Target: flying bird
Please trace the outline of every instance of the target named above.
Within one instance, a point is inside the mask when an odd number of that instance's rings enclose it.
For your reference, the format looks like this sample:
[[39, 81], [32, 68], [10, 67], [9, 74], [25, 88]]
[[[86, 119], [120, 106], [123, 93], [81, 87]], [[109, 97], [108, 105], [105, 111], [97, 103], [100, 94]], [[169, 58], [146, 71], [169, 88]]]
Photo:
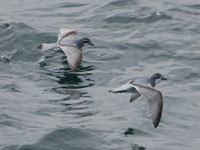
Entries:
[[82, 58], [82, 49], [85, 45], [86, 44], [94, 46], [94, 45], [90, 40], [90, 39], [85, 37], [83, 38], [79, 38], [79, 39], [75, 37], [77, 33], [76, 31], [71, 29], [61, 28], [59, 31], [57, 43], [43, 43], [37, 48], [40, 49], [43, 51], [52, 50], [57, 52], [59, 51], [63, 51], [67, 57], [68, 63], [71, 70], [71, 71], [75, 72], [80, 65]]
[[113, 90], [109, 90], [109, 92], [116, 93], [132, 93], [131, 95], [130, 102], [134, 101], [139, 97], [142, 95], [147, 99], [148, 105], [149, 110], [151, 118], [153, 122], [155, 128], [157, 127], [160, 121], [162, 115], [163, 103], [162, 93], [154, 88], [159, 81], [164, 80], [168, 80], [164, 76], [159, 73], [155, 73], [149, 78], [145, 78], [129, 81], [128, 83], [124, 84], [118, 88], [112, 89]]

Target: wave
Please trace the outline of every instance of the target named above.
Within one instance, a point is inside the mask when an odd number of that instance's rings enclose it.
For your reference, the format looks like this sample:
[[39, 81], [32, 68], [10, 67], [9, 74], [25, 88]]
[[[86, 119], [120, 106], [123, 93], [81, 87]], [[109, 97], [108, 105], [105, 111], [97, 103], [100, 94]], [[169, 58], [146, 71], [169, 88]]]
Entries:
[[150, 15], [143, 17], [145, 16], [132, 16], [129, 14], [121, 15], [117, 15], [106, 18], [104, 21], [108, 23], [123, 23], [123, 24], [135, 22], [136, 23], [151, 23], [156, 22], [162, 20], [172, 20], [173, 18], [171, 16], [167, 15], [164, 13], [159, 12], [155, 12]]
[[106, 142], [101, 139], [101, 131], [96, 131], [84, 129], [72, 128], [66, 128], [62, 129], [57, 129], [45, 135], [37, 142], [32, 144], [26, 145], [17, 145], [7, 146], [2, 149], [3, 150], [67, 150], [65, 149], [74, 150], [100, 150], [104, 149], [103, 146]]

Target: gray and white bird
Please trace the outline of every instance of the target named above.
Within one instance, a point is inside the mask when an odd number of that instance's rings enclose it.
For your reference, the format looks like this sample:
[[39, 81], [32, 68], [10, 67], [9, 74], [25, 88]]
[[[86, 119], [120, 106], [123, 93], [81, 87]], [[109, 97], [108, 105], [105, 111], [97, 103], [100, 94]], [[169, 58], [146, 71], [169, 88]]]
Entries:
[[71, 29], [61, 28], [59, 31], [57, 43], [42, 43], [38, 48], [42, 50], [43, 51], [52, 50], [57, 52], [59, 51], [63, 51], [67, 57], [68, 63], [71, 70], [71, 71], [75, 72], [80, 65], [82, 58], [82, 49], [85, 44], [91, 45], [94, 46], [94, 44], [89, 40], [91, 39], [85, 38], [81, 38], [79, 39], [75, 38], [75, 36], [77, 33], [76, 31]]
[[157, 127], [160, 121], [162, 113], [163, 106], [163, 102], [162, 93], [154, 88], [159, 81], [163, 80], [167, 80], [167, 78], [163, 77], [164, 76], [159, 73], [156, 73], [149, 78], [145, 78], [129, 81], [128, 83], [124, 84], [118, 88], [117, 88], [110, 90], [109, 91], [109, 92], [116, 93], [132, 93], [130, 100], [130, 102], [134, 101], [139, 97], [142, 95], [147, 98], [148, 103], [148, 107], [150, 112], [151, 118], [153, 122], [155, 128]]

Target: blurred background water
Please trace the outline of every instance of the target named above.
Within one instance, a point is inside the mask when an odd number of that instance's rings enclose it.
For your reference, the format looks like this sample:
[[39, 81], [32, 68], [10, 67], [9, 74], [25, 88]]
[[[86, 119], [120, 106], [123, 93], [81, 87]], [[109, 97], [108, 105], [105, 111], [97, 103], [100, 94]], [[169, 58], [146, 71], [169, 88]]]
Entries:
[[[167, 150], [171, 149], [182, 150], [196, 150], [200, 148], [200, 98], [200, 62], [200, 2], [196, 0], [169, 0], [163, 1], [151, 0], [100, 0], [58, 0], [54, 1], [48, 0], [14, 0], [10, 1], [0, 0], [0, 7], [0, 98], [0, 149], [5, 150], [117, 150], [125, 149], [130, 150]], [[164, 74], [169, 80], [156, 86], [163, 93], [164, 105], [162, 119], [157, 129], [154, 129], [148, 113], [146, 102], [142, 97], [133, 103], [129, 103], [130, 94], [116, 94], [108, 93], [108, 90], [132, 79], [140, 77], [147, 77], [157, 72]], [[41, 53], [36, 47], [43, 42], [56, 42], [59, 27], [65, 27], [77, 30], [80, 37], [89, 37], [96, 47], [84, 47], [83, 52], [83, 60], [78, 72], [72, 73], [69, 68], [65, 57], [62, 53], [41, 63], [41, 59], [52, 52]]]

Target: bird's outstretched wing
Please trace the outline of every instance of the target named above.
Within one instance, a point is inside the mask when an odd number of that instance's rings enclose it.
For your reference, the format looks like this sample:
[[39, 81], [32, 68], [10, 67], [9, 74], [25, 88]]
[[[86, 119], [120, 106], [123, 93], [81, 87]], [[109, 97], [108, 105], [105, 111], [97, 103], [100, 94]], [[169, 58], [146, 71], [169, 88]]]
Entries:
[[153, 122], [155, 128], [157, 127], [160, 121], [162, 114], [163, 105], [162, 94], [161, 92], [153, 88], [145, 86], [139, 85], [140, 84], [131, 83], [132, 86], [136, 88], [139, 93], [147, 98], [149, 111], [150, 111], [151, 118]]
[[78, 47], [72, 46], [60, 46], [61, 48], [64, 52], [67, 57], [68, 63], [71, 70], [71, 71], [75, 72], [80, 65], [82, 58], [82, 50], [77, 48]]
[[131, 95], [130, 102], [132, 102], [136, 100], [137, 98], [141, 96], [141, 94], [139, 93], [132, 93]]
[[74, 30], [65, 28], [61, 28], [59, 31], [57, 44], [59, 45], [60, 41], [64, 38], [71, 36], [74, 36], [78, 33]]
[[77, 69], [80, 65], [82, 58], [82, 49], [79, 48], [75, 46], [71, 45], [64, 44], [63, 45], [62, 40], [69, 37], [70, 36], [75, 36], [77, 32], [76, 31], [71, 29], [62, 28], [61, 27], [60, 32], [58, 36], [58, 40], [57, 43], [58, 47], [60, 47], [64, 52], [67, 57], [68, 63], [70, 67], [71, 71], [73, 71], [73, 72], [77, 70]]

